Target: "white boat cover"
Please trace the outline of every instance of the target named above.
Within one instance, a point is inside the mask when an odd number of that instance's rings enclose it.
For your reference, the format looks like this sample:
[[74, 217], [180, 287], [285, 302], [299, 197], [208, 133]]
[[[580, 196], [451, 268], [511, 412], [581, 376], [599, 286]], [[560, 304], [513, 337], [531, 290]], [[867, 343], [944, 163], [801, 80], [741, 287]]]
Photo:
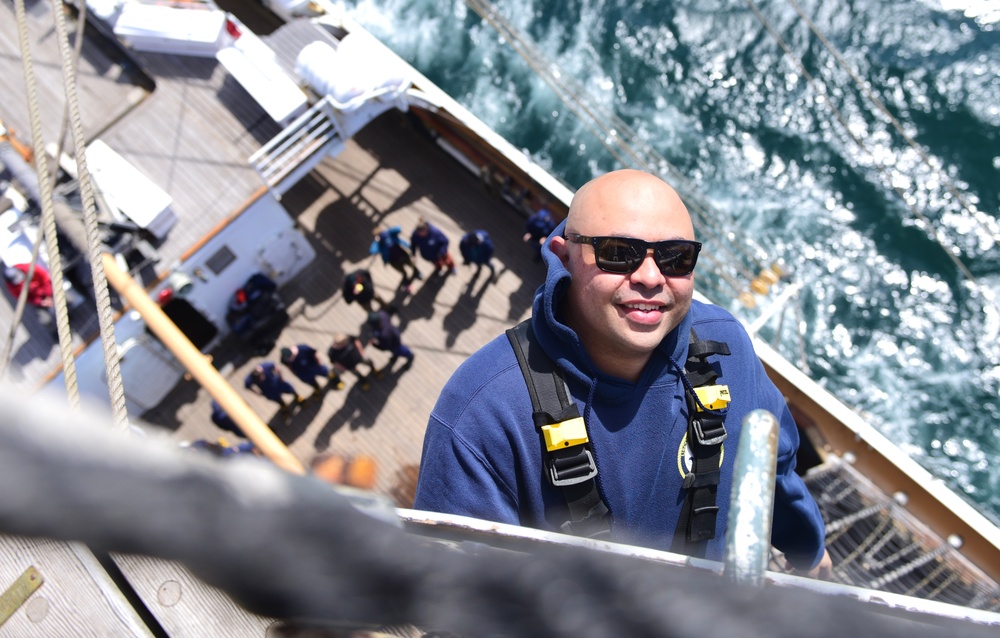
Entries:
[[330, 97], [342, 111], [352, 111], [371, 97], [395, 98], [409, 87], [410, 81], [405, 69], [377, 48], [358, 36], [347, 34], [336, 49], [324, 42], [316, 41], [305, 46], [297, 57], [295, 72], [303, 80], [319, 95]]

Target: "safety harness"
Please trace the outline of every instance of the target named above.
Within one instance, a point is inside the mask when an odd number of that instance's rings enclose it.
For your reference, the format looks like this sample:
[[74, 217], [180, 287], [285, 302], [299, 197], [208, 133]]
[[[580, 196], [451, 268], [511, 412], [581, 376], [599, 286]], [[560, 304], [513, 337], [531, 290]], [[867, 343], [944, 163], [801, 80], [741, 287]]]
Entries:
[[[533, 422], [541, 434], [546, 452], [544, 465], [548, 480], [563, 493], [570, 519], [560, 525], [564, 533], [604, 540], [610, 539], [611, 525], [610, 512], [600, 494], [597, 483], [598, 472], [584, 421], [571, 397], [561, 372], [539, 345], [533, 333], [529, 319], [506, 331], [531, 397]], [[717, 375], [706, 357], [731, 354], [726, 343], [702, 340], [691, 329], [685, 385], [690, 418], [686, 438], [692, 454], [692, 467], [683, 480], [686, 494], [671, 550], [692, 555], [704, 554], [705, 541], [714, 538], [717, 508], [715, 501], [720, 475], [721, 448], [728, 435], [723, 424], [729, 399], [728, 386], [714, 385]]]
[[722, 444], [728, 437], [724, 422], [730, 398], [728, 386], [714, 384], [718, 376], [707, 358], [713, 355], [731, 355], [727, 343], [699, 339], [691, 328], [688, 354], [683, 377], [689, 414], [686, 438], [692, 461], [690, 470], [684, 477], [683, 486], [686, 492], [670, 551], [695, 556], [704, 556], [707, 541], [715, 537], [717, 513], [719, 508], [716, 504], [717, 490], [721, 475]]

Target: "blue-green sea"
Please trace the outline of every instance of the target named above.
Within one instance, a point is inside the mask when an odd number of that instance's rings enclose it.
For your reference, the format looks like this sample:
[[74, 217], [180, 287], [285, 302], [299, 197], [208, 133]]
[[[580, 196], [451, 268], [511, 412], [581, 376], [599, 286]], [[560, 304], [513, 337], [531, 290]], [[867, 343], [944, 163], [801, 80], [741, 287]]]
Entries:
[[[762, 328], [761, 335], [845, 402], [868, 417], [880, 431], [996, 522], [1000, 522], [1000, 212], [1000, 0], [503, 0], [491, 6], [512, 30], [505, 35], [473, 10], [463, 0], [356, 0], [347, 3], [355, 18], [484, 121], [573, 188], [629, 158], [601, 141], [616, 138], [654, 158], [668, 180], [684, 179], [686, 200], [704, 202], [697, 232], [705, 247], [696, 282], [705, 295], [751, 322], [790, 286], [801, 286], [796, 296]], [[572, 87], [567, 94], [604, 120], [603, 126], [580, 118], [538, 73], [540, 69]], [[745, 292], [753, 276], [778, 261], [789, 274], [763, 295]], [[738, 300], [741, 291], [754, 300], [753, 310]], [[527, 57], [513, 43], [530, 47]]]

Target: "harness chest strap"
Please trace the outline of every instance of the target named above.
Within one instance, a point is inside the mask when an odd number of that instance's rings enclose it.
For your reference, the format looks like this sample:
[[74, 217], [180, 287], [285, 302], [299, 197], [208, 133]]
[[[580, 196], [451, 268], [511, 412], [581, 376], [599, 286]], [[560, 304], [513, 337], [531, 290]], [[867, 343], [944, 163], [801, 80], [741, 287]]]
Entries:
[[[584, 422], [571, 398], [561, 373], [535, 341], [529, 319], [506, 331], [531, 396], [534, 423], [542, 435], [547, 454], [546, 468], [550, 482], [561, 489], [566, 501], [569, 518], [560, 528], [567, 533], [591, 538], [610, 539], [610, 513], [600, 495], [596, 479], [598, 473]], [[688, 444], [692, 451], [693, 465], [684, 482], [686, 496], [671, 550], [689, 553], [705, 546], [702, 541], [715, 537], [715, 494], [719, 479], [719, 463], [722, 443], [727, 436], [723, 422], [725, 413], [716, 412], [729, 403], [728, 387], [712, 385], [717, 376], [705, 358], [714, 354], [729, 354], [728, 345], [720, 342], [699, 340], [692, 329], [688, 361], [685, 366], [691, 386], [698, 396], [696, 400], [689, 394]]]
[[728, 386], [714, 385], [718, 375], [707, 358], [713, 355], [729, 355], [730, 351], [726, 343], [699, 339], [691, 328], [688, 357], [685, 363], [685, 373], [689, 386], [685, 387], [689, 416], [686, 440], [691, 456], [691, 467], [684, 479], [685, 499], [681, 509], [670, 551], [696, 556], [704, 556], [707, 547], [705, 541], [713, 539], [716, 534], [718, 508], [717, 491], [721, 476], [722, 444], [728, 437], [724, 422], [730, 398]]

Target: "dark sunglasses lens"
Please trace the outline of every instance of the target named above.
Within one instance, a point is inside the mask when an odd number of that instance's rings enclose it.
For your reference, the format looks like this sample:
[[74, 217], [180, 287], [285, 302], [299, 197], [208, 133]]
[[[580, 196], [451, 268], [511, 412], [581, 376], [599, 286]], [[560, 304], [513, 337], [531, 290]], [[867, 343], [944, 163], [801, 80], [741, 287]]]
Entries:
[[676, 242], [664, 242], [656, 249], [656, 257], [657, 263], [662, 273], [669, 276], [686, 275], [693, 271], [697, 258], [697, 249], [696, 244]]
[[629, 273], [635, 270], [645, 256], [645, 250], [633, 240], [629, 238], [608, 237], [599, 239], [595, 247], [595, 254], [598, 267], [605, 271], [617, 273]]

